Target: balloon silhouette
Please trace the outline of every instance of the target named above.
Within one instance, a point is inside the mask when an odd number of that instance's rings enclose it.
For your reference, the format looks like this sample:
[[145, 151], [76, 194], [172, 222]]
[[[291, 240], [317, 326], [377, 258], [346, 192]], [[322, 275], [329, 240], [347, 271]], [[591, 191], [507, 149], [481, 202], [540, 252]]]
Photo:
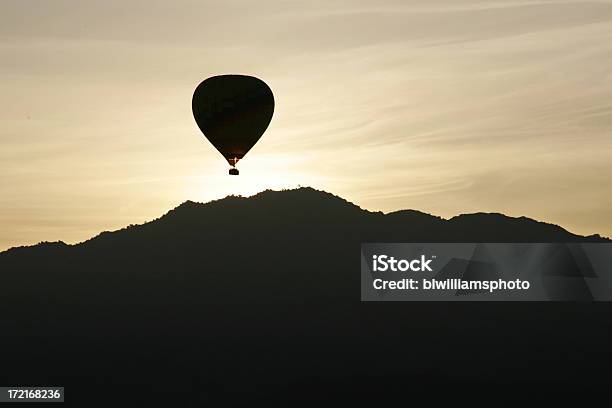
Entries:
[[236, 75], [222, 75], [208, 78], [199, 84], [194, 93], [192, 100], [192, 110], [196, 123], [204, 135], [225, 158], [232, 167], [229, 172], [230, 176], [240, 174], [235, 166], [258, 141], [270, 123], [274, 109], [274, 98], [271, 89], [261, 80], [252, 76]]

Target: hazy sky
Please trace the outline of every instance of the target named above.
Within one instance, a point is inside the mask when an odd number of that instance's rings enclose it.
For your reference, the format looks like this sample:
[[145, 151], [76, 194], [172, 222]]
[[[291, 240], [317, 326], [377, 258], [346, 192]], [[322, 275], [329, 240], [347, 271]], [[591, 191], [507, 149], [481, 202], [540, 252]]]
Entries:
[[[1, 0], [0, 13], [0, 249], [47, 240], [81, 241], [99, 232], [151, 220], [185, 200], [204, 201], [232, 194], [251, 194], [264, 189], [307, 185], [330, 191], [370, 210], [417, 209], [446, 217], [480, 211], [522, 215], [562, 225], [575, 233], [612, 235], [612, 1], [407, 0], [399, 1], [131, 1]], [[191, 115], [191, 95], [198, 83], [206, 77], [226, 73], [252, 74], [265, 80], [275, 92], [276, 112], [267, 133], [239, 165], [240, 177], [227, 176], [227, 163], [200, 133]]]

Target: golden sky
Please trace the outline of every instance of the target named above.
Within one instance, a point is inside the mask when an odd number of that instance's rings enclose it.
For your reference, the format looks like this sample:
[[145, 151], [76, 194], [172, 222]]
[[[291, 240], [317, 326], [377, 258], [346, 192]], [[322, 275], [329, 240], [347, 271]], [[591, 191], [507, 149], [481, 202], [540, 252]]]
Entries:
[[[578, 234], [612, 234], [612, 1], [411, 0], [397, 1], [126, 1], [41, 1], [1, 0], [0, 15], [0, 249], [47, 240], [81, 241], [99, 232], [153, 219], [186, 200], [206, 201], [232, 194], [248, 195], [267, 188], [310, 186], [335, 193], [367, 209], [388, 211], [411, 208], [446, 217], [469, 212], [498, 212], [556, 223]], [[191, 94], [199, 82], [208, 76], [229, 73], [251, 74], [265, 80], [275, 93], [276, 111], [268, 131], [239, 165], [240, 177], [227, 176], [227, 163], [200, 133], [191, 115]]]

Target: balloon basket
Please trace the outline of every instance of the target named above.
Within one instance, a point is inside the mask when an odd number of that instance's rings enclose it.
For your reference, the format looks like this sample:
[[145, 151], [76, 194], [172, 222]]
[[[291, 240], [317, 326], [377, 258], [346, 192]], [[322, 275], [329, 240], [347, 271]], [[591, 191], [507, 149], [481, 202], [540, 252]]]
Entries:
[[229, 169], [229, 175], [239, 175], [239, 172], [237, 168], [233, 168]]

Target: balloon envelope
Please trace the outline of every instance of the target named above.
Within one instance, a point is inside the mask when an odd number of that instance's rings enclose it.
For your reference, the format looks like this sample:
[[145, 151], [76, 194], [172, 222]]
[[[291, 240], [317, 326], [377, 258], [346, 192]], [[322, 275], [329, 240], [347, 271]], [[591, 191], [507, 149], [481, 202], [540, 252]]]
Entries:
[[270, 123], [274, 109], [274, 99], [271, 89], [262, 81], [255, 77], [240, 75], [222, 75], [208, 78], [199, 84], [194, 93], [192, 101], [192, 110], [196, 123], [205, 136], [233, 167], [238, 160], [242, 159], [261, 137]]

